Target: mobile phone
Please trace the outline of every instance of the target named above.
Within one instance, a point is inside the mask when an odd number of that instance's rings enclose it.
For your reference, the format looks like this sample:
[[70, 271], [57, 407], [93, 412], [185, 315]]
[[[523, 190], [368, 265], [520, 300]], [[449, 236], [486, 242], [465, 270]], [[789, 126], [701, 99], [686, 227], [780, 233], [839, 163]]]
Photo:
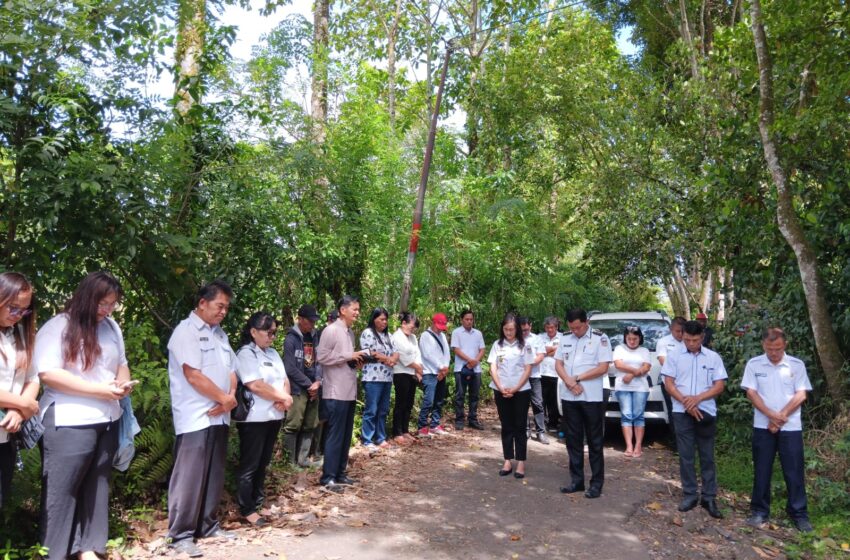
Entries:
[[132, 380], [125, 382], [122, 386], [122, 388], [133, 387], [141, 382], [140, 380], [136, 379], [137, 380]]

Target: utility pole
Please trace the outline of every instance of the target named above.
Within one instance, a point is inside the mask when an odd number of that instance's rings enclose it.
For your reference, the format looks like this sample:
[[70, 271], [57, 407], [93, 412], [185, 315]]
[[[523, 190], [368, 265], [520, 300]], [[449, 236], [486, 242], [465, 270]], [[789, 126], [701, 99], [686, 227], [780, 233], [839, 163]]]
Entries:
[[450, 40], [446, 45], [446, 50], [430, 126], [423, 162], [417, 199], [413, 217], [412, 229], [400, 303], [400, 311], [406, 311], [409, 303], [414, 265], [418, 248], [425, 197], [432, 159], [441, 103], [444, 90], [450, 57], [453, 49], [453, 45]]

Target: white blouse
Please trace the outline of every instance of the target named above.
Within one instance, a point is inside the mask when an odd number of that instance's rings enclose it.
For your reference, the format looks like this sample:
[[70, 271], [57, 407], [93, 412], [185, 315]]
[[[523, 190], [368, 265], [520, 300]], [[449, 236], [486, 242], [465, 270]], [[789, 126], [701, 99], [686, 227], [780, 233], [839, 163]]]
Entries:
[[[639, 368], [645, 363], [651, 363], [649, 350], [644, 347], [639, 347], [633, 350], [629, 348], [624, 344], [619, 344], [613, 353], [613, 361], [622, 360], [627, 365], [634, 368]], [[617, 369], [614, 391], [641, 392], [649, 392], [650, 389], [648, 384], [647, 375], [635, 376], [629, 383], [625, 383], [623, 379], [626, 373]]]
[[415, 375], [415, 370], [409, 366], [416, 363], [421, 364], [422, 360], [421, 353], [416, 336], [412, 334], [407, 336], [400, 328], [392, 334], [392, 342], [395, 348], [399, 353], [399, 359], [393, 369], [395, 374], [404, 374]]
[[[35, 369], [40, 373], [51, 370], [62, 369], [88, 382], [103, 384], [113, 381], [117, 376], [119, 366], [127, 366], [123, 336], [117, 323], [109, 316], [97, 324], [97, 336], [101, 351], [100, 355], [93, 366], [87, 370], [83, 370], [81, 357], [74, 363], [66, 362], [63, 358], [63, 337], [69, 318], [64, 312], [49, 320], [37, 333], [33, 359]], [[118, 400], [106, 400], [90, 396], [70, 395], [46, 386], [39, 403], [42, 418], [51, 405], [55, 405], [55, 426], [77, 426], [111, 422], [119, 419], [122, 411]]]
[[[270, 347], [265, 350], [260, 349], [256, 344], [252, 343], [242, 347], [237, 353], [237, 374], [242, 383], [246, 385], [253, 381], [261, 380], [276, 389], [282, 391], [286, 389], [287, 377], [283, 362], [277, 351]], [[285, 412], [274, 409], [274, 401], [270, 401], [253, 394], [254, 402], [247, 417], [245, 422], [261, 422], [281, 420], [285, 417]]]
[[[13, 334], [13, 327], [4, 332], [0, 331], [0, 365], [0, 390], [7, 391], [15, 395], [20, 395], [25, 384], [37, 379], [37, 372], [31, 363], [30, 368], [26, 371], [17, 367], [17, 361], [18, 357]], [[8, 442], [8, 432], [0, 427], [0, 443], [4, 443]]]

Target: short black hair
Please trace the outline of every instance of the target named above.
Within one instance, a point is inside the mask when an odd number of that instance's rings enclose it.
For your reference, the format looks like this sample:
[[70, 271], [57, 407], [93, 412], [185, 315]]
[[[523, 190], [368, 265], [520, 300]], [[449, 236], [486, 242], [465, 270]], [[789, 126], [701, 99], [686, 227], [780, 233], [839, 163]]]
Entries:
[[472, 310], [467, 308], [461, 311], [460, 315], [461, 321], [466, 315], [471, 314], [474, 316], [474, 314]]
[[678, 325], [683, 327], [686, 322], [687, 322], [685, 318], [681, 316], [677, 316], [673, 318], [673, 319], [670, 326], [673, 327], [674, 325]]
[[773, 342], [779, 339], [787, 342], [787, 336], [782, 328], [773, 326], [765, 329], [762, 334], [762, 341]]
[[569, 323], [578, 320], [584, 323], [588, 321], [587, 312], [583, 309], [579, 308], [575, 308], [567, 311], [566, 316], [566, 322]]
[[689, 321], [686, 321], [683, 327], [685, 333], [691, 335], [691, 336], [704, 334], [705, 330], [703, 325], [697, 321], [693, 320]]
[[529, 317], [525, 316], [517, 316], [516, 319], [517, 323], [521, 326], [523, 326], [527, 324], [532, 324], [531, 320]]
[[337, 302], [337, 310], [344, 308], [342, 307], [347, 307], [354, 303], [359, 303], [359, 298], [355, 296], [349, 295], [345, 295]]
[[198, 305], [201, 300], [210, 301], [214, 300], [220, 293], [225, 295], [230, 299], [234, 298], [232, 289], [228, 283], [221, 279], [216, 279], [202, 286], [198, 291], [196, 305]]

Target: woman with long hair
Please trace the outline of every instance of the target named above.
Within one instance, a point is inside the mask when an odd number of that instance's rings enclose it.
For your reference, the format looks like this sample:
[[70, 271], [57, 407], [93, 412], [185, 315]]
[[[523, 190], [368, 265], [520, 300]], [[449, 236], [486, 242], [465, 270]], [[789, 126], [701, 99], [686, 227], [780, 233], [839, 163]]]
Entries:
[[366, 329], [361, 333], [360, 340], [361, 350], [370, 350], [369, 362], [362, 367], [362, 378], [365, 401], [361, 427], [361, 440], [365, 447], [371, 452], [388, 447], [386, 421], [389, 409], [393, 378], [393, 368], [398, 361], [399, 355], [395, 348], [388, 331], [388, 311], [381, 306], [372, 311]]
[[39, 403], [45, 430], [42, 443], [41, 543], [47, 548], [50, 560], [77, 556], [82, 560], [94, 560], [105, 553], [108, 536], [109, 484], [113, 461], [119, 442], [119, 420], [122, 412], [119, 400], [130, 393], [134, 384], [131, 380], [122, 333], [117, 323], [110, 317], [123, 295], [120, 284], [109, 272], [92, 272], [82, 280], [62, 312], [45, 323], [37, 335], [33, 362], [46, 389]]
[[397, 443], [404, 445], [416, 441], [409, 432], [410, 418], [414, 403], [417, 383], [422, 380], [423, 370], [421, 354], [415, 332], [419, 326], [419, 319], [412, 313], [405, 311], [400, 314], [401, 327], [392, 336], [393, 343], [399, 354], [399, 359], [394, 368], [393, 382], [395, 389], [395, 404], [393, 412], [393, 435]]
[[[493, 344], [488, 359], [490, 365], [491, 387], [494, 391], [494, 396], [501, 425], [501, 434], [504, 462], [499, 472], [500, 476], [507, 476], [513, 472], [515, 477], [520, 479], [525, 477], [525, 463], [527, 456], [527, 417], [531, 400], [531, 386], [529, 380], [532, 364], [537, 356], [535, 348], [525, 343], [518, 319], [512, 314], [507, 314], [501, 323], [499, 339]], [[512, 462], [516, 459], [515, 470]]]
[[240, 440], [240, 459], [237, 474], [237, 498], [242, 516], [252, 526], [263, 526], [268, 524], [259, 512], [265, 498], [264, 485], [266, 470], [272, 456], [275, 443], [286, 413], [293, 401], [289, 389], [289, 383], [282, 359], [272, 345], [277, 334], [277, 322], [268, 312], [256, 312], [248, 319], [241, 333], [240, 348], [237, 353], [238, 362], [237, 371], [238, 377], [254, 396], [254, 402], [246, 419], [237, 423]]
[[34, 343], [36, 318], [34, 312], [33, 289], [26, 277], [19, 273], [11, 271], [0, 273], [0, 509], [11, 493], [12, 476], [15, 468], [16, 446], [10, 435], [20, 430], [23, 423], [39, 411], [37, 399], [39, 388], [37, 374], [31, 367]]
[[642, 444], [645, 431], [645, 422], [644, 415], [650, 389], [647, 376], [651, 369], [649, 350], [643, 346], [644, 336], [639, 326], [628, 326], [624, 329], [623, 342], [614, 350], [613, 359], [617, 374], [614, 389], [614, 394], [619, 403], [621, 416], [621, 425], [626, 447], [624, 456], [638, 458], [642, 456]]

